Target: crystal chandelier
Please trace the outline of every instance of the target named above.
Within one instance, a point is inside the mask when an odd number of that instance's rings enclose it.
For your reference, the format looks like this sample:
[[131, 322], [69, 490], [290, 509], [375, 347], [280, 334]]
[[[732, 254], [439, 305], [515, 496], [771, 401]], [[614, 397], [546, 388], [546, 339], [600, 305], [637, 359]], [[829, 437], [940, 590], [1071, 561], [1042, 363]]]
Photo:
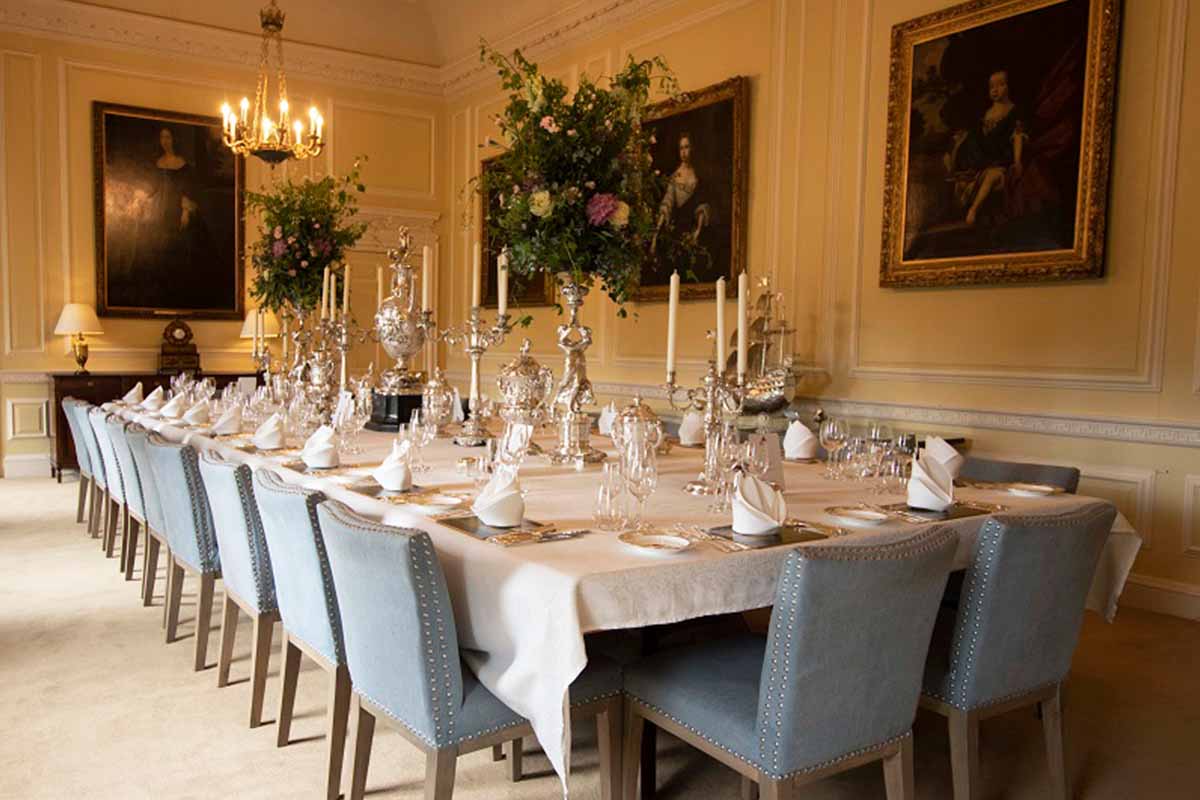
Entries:
[[[302, 119], [290, 120], [284, 68], [281, 33], [285, 16], [274, 0], [261, 10], [262, 44], [261, 56], [253, 107], [245, 96], [240, 103], [240, 115], [226, 103], [222, 106], [224, 142], [237, 155], [253, 155], [272, 165], [294, 158], [298, 160], [318, 155], [323, 149], [323, 118], [313, 106], [308, 111], [309, 122], [307, 134]], [[275, 45], [277, 66], [278, 118], [273, 120], [269, 114], [269, 61], [272, 41]]]

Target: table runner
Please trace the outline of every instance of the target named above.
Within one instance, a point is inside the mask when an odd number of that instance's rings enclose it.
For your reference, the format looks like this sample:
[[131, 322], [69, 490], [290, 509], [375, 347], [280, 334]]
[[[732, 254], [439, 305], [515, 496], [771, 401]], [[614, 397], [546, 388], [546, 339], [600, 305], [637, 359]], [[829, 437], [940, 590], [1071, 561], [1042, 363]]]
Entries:
[[[383, 459], [391, 446], [392, 434], [367, 432], [362, 435], [363, 453], [343, 459], [362, 468], [325, 475], [303, 473], [281, 466], [297, 456], [273, 457], [239, 449], [236, 441], [205, 436], [172, 423], [124, 408], [121, 413], [175, 441], [187, 441], [200, 449], [217, 449], [228, 459], [279, 470], [291, 481], [321, 491], [366, 516], [387, 524], [428, 531], [446, 575], [464, 658], [489, 690], [529, 721], [566, 791], [570, 746], [568, 687], [586, 664], [583, 634], [601, 630], [637, 628], [772, 605], [778, 572], [790, 547], [778, 547], [727, 554], [700, 543], [683, 553], [657, 557], [635, 552], [616, 540], [616, 534], [594, 531], [571, 540], [507, 548], [491, 545], [409, 508], [348, 489]], [[589, 527], [598, 471], [552, 466], [539, 457], [530, 457], [520, 471], [528, 518], [565, 527]], [[707, 512], [709, 499], [690, 496], [681, 489], [700, 472], [703, 450], [678, 448], [660, 459], [659, 487], [647, 504], [647, 519], [654, 524], [694, 523], [712, 525], [729, 521]], [[870, 495], [865, 484], [822, 479], [822, 465], [786, 464], [786, 496], [790, 517], [835, 523], [822, 509], [865, 501], [883, 503], [904, 499], [899, 495]], [[1088, 606], [1110, 619], [1142, 539], [1119, 514], [1088, 597]], [[453, 490], [474, 489], [455, 466], [460, 457], [482, 453], [439, 438], [424, 450], [432, 470], [416, 475], [418, 484]], [[995, 490], [961, 489], [960, 497], [1006, 505], [1012, 513], [1062, 513], [1098, 501], [1078, 494], [1026, 499]], [[986, 514], [948, 522], [960, 535], [955, 568], [968, 566]], [[920, 526], [898, 521], [850, 535], [869, 540], [875, 532]]]

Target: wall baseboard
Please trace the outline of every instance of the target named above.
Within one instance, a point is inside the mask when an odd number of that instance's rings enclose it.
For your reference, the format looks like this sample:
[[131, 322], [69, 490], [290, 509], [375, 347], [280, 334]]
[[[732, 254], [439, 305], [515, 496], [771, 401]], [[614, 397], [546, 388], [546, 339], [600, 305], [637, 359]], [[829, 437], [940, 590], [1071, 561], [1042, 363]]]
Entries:
[[1200, 620], [1200, 586], [1146, 575], [1131, 574], [1120, 599], [1120, 606], [1160, 613], [1192, 620]]
[[10, 478], [49, 477], [51, 464], [48, 452], [40, 454], [21, 454], [5, 456], [3, 460], [3, 478]]

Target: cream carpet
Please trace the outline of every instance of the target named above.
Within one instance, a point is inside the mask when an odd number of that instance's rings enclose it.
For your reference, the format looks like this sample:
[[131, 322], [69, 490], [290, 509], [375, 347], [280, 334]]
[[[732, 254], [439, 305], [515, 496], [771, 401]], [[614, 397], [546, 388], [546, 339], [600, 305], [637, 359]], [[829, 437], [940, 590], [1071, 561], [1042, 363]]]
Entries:
[[[232, 685], [218, 691], [215, 676], [220, 602], [216, 602], [207, 671], [191, 671], [194, 584], [186, 585], [180, 642], [164, 646], [161, 628], [161, 589], [154, 608], [140, 607], [136, 583], [127, 583], [73, 518], [77, 483], [10, 479], [0, 481], [0, 773], [1, 798], [316, 798], [323, 783], [325, 675], [310, 664], [302, 670], [291, 746], [276, 749], [273, 723], [251, 731], [247, 726], [249, 626], [245, 618], [238, 634]], [[1200, 624], [1126, 609], [1112, 626], [1089, 614], [1065, 698], [1068, 762], [1078, 798], [1198, 798], [1196, 771], [1200, 721]], [[1040, 724], [1031, 712], [1018, 712], [983, 723], [981, 738], [985, 798], [1034, 799], [1048, 796]], [[659, 798], [736, 799], [739, 785], [733, 772], [664, 735], [660, 737]], [[459, 759], [456, 799], [559, 798], [558, 785], [540, 754], [526, 755], [527, 779], [510, 785], [488, 751]], [[368, 782], [372, 797], [421, 798], [424, 758], [396, 734], [378, 728]], [[939, 718], [921, 714], [916, 725], [916, 790], [920, 798], [950, 798], [947, 735]], [[868, 766], [805, 789], [801, 796], [820, 800], [885, 797], [879, 766]], [[577, 728], [573, 797], [598, 798], [597, 761], [592, 730]], [[277, 701], [277, 650], [273, 650], [265, 717], [273, 720]]]

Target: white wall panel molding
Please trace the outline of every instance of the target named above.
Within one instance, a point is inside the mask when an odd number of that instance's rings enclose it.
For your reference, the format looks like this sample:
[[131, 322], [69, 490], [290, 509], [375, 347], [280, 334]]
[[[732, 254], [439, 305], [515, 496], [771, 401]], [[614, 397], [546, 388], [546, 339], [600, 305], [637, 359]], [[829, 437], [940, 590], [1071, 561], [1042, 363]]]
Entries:
[[429, 178], [426, 186], [419, 190], [381, 187], [370, 183], [367, 187], [367, 196], [374, 195], [384, 197], [431, 200], [435, 199], [437, 178], [436, 171], [437, 143], [438, 133], [435, 114], [425, 110], [341, 101], [329, 100], [327, 107], [330, 111], [326, 149], [326, 159], [332, 174], [335, 162], [334, 155], [335, 149], [338, 145], [338, 130], [340, 126], [336, 122], [339, 109], [344, 109], [400, 119], [413, 119], [428, 123], [428, 143], [429, 153], [428, 166]]
[[1121, 601], [1122, 606], [1142, 609], [1200, 621], [1200, 585], [1187, 583], [1134, 573], [1129, 576]]
[[0, 370], [0, 386], [7, 385], [44, 385], [48, 387], [50, 382], [49, 376], [43, 372], [38, 372], [7, 370]]
[[[1175, 212], [1175, 187], [1179, 156], [1179, 131], [1183, 107], [1183, 68], [1186, 45], [1188, 0], [1166, 0], [1159, 26], [1155, 113], [1149, 135], [1155, 139], [1150, 165], [1149, 187], [1141, 261], [1150, 278], [1141, 300], [1139, 340], [1145, 343], [1130, 369], [1100, 370], [1047, 368], [1034, 370], [987, 364], [940, 366], [913, 364], [863, 364], [859, 344], [863, 281], [874, 275], [875, 265], [862, 265], [864, 237], [878, 235], [877, 229], [866, 230], [865, 205], [861, 197], [856, 214], [859, 229], [854, 264], [855, 273], [851, 311], [849, 376], [864, 379], [944, 382], [1072, 389], [1161, 392], [1166, 339], [1167, 301]], [[871, 118], [871, 110], [864, 105], [860, 128], [865, 133]], [[863, 50], [869, 73], [870, 39], [865, 40]], [[865, 165], [867, 152], [860, 154]]]
[[50, 454], [30, 454], [10, 455], [3, 458], [3, 478], [37, 478], [50, 476]]
[[361, 252], [384, 253], [389, 249], [396, 246], [399, 225], [408, 227], [413, 240], [413, 267], [420, 269], [421, 248], [426, 245], [437, 246], [439, 238], [435, 228], [442, 215], [438, 212], [413, 209], [360, 206], [355, 219], [368, 222], [368, 229], [352, 250]]
[[7, 440], [43, 439], [49, 435], [49, 428], [47, 408], [49, 401], [45, 398], [11, 398], [6, 400]]
[[1189, 474], [1185, 476], [1184, 489], [1183, 516], [1183, 548], [1186, 555], [1200, 558], [1200, 474]]

